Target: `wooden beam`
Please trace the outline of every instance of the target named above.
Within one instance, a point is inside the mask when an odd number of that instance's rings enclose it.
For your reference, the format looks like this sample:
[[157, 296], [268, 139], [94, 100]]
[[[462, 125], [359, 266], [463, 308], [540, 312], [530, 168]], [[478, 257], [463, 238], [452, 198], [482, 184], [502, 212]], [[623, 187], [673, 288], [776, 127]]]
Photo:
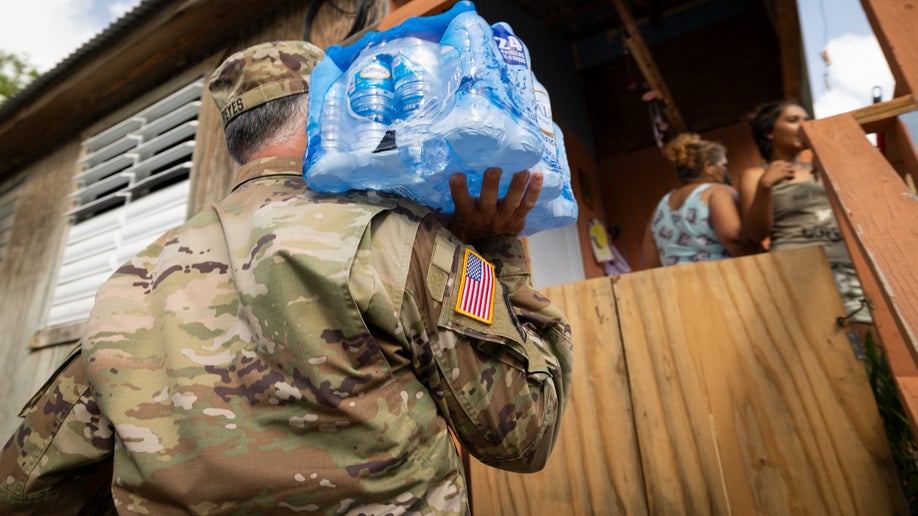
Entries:
[[676, 133], [685, 132], [687, 127], [683, 118], [675, 103], [673, 98], [646, 44], [634, 19], [622, 0], [610, 0], [616, 9], [625, 29], [624, 40], [647, 82], [664, 104], [663, 110], [669, 124]]
[[918, 24], [918, 5], [910, 1], [876, 0], [861, 0], [861, 4], [884, 53], [896, 83], [894, 96], [898, 96], [918, 92], [918, 35], [914, 29]]
[[913, 94], [908, 94], [886, 101], [855, 110], [851, 112], [855, 119], [862, 127], [866, 134], [872, 133], [882, 129], [887, 123], [892, 121], [898, 116], [918, 109], [918, 100]]
[[[915, 378], [915, 364], [918, 351], [918, 270], [912, 266], [918, 251], [918, 203], [894, 169], [865, 137], [865, 133], [851, 112], [837, 116], [808, 122], [802, 127], [826, 180], [826, 190], [845, 232], [846, 241], [853, 257], [857, 252], [863, 257], [867, 270], [858, 269], [859, 276], [868, 276], [880, 286], [880, 296], [871, 296], [877, 307], [875, 311], [875, 324], [897, 382], [906, 377]], [[908, 410], [913, 425], [918, 415], [918, 405], [908, 402]]]
[[796, 0], [777, 0], [775, 8], [776, 24], [776, 31], [779, 44], [783, 83], [783, 89], [785, 98], [799, 99], [802, 91], [802, 48], [801, 35]]

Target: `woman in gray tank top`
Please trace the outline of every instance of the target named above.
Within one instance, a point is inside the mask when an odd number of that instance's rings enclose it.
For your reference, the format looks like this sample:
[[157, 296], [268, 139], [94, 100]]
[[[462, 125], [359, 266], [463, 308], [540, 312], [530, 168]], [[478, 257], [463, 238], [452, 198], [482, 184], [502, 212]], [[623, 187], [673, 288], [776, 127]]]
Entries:
[[800, 129], [809, 116], [800, 105], [792, 101], [781, 101], [764, 105], [749, 119], [755, 141], [766, 163], [743, 172], [739, 188], [740, 206], [744, 230], [749, 238], [759, 242], [770, 237], [770, 250], [776, 251], [820, 244], [825, 250], [847, 313], [857, 312], [850, 320], [870, 324], [872, 319], [867, 309], [857, 311], [864, 296], [824, 187], [812, 165], [800, 159], [806, 147]]

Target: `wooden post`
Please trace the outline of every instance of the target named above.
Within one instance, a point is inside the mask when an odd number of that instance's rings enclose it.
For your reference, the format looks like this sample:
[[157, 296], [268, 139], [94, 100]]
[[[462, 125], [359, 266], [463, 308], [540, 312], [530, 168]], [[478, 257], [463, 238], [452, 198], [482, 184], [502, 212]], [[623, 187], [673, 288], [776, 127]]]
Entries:
[[899, 0], [861, 0], [861, 4], [884, 53], [896, 83], [895, 96], [918, 92], [918, 35], [914, 29], [918, 24], [918, 2]]
[[803, 129], [826, 180], [826, 190], [837, 214], [858, 271], [868, 289], [874, 281], [880, 292], [868, 293], [875, 305], [874, 312], [875, 324], [897, 382], [903, 394], [914, 427], [918, 414], [918, 396], [906, 395], [905, 387], [916, 383], [902, 380], [907, 378], [916, 379], [916, 355], [918, 347], [918, 271], [914, 266], [914, 258], [918, 252], [918, 201], [909, 193], [899, 175], [868, 140], [852, 112], [829, 118], [807, 122]]
[[663, 109], [668, 122], [676, 133], [686, 132], [687, 127], [661, 74], [653, 59], [636, 23], [622, 0], [611, 0], [616, 9], [627, 33], [624, 38], [625, 43], [633, 56], [649, 85], [663, 102]]
[[802, 87], [802, 66], [801, 35], [796, 0], [778, 0], [775, 7], [776, 15], [776, 30], [779, 42], [782, 73], [783, 87], [785, 98], [800, 98]]

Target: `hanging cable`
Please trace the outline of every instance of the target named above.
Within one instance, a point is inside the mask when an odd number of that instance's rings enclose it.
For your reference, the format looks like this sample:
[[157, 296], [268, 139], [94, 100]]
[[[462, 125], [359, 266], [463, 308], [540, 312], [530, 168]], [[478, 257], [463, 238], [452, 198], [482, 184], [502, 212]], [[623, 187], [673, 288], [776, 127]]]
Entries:
[[831, 91], [831, 85], [829, 81], [829, 68], [831, 65], [831, 60], [828, 51], [828, 43], [829, 39], [828, 34], [828, 20], [825, 8], [825, 4], [824, 0], [820, 0], [820, 11], [823, 24], [823, 48], [821, 54], [822, 59], [826, 68], [825, 69], [823, 75], [824, 85], [827, 91]]

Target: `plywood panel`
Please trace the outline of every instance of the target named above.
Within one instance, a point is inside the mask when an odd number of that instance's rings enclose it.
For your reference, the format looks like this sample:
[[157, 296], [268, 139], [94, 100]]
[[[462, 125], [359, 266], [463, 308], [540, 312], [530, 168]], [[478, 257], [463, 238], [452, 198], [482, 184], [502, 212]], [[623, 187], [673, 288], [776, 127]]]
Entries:
[[833, 325], [842, 307], [821, 247], [658, 269], [621, 277], [615, 285], [650, 511], [655, 514], [903, 514], [907, 511], [863, 365], [856, 361], [843, 333]]
[[626, 372], [610, 279], [601, 278], [545, 289], [545, 293], [569, 315], [574, 340], [575, 368], [571, 400], [565, 413], [561, 434], [550, 459], [543, 471], [533, 474], [508, 473], [488, 467], [473, 459], [470, 472], [475, 514], [491, 516], [503, 515], [620, 514], [647, 514]]

